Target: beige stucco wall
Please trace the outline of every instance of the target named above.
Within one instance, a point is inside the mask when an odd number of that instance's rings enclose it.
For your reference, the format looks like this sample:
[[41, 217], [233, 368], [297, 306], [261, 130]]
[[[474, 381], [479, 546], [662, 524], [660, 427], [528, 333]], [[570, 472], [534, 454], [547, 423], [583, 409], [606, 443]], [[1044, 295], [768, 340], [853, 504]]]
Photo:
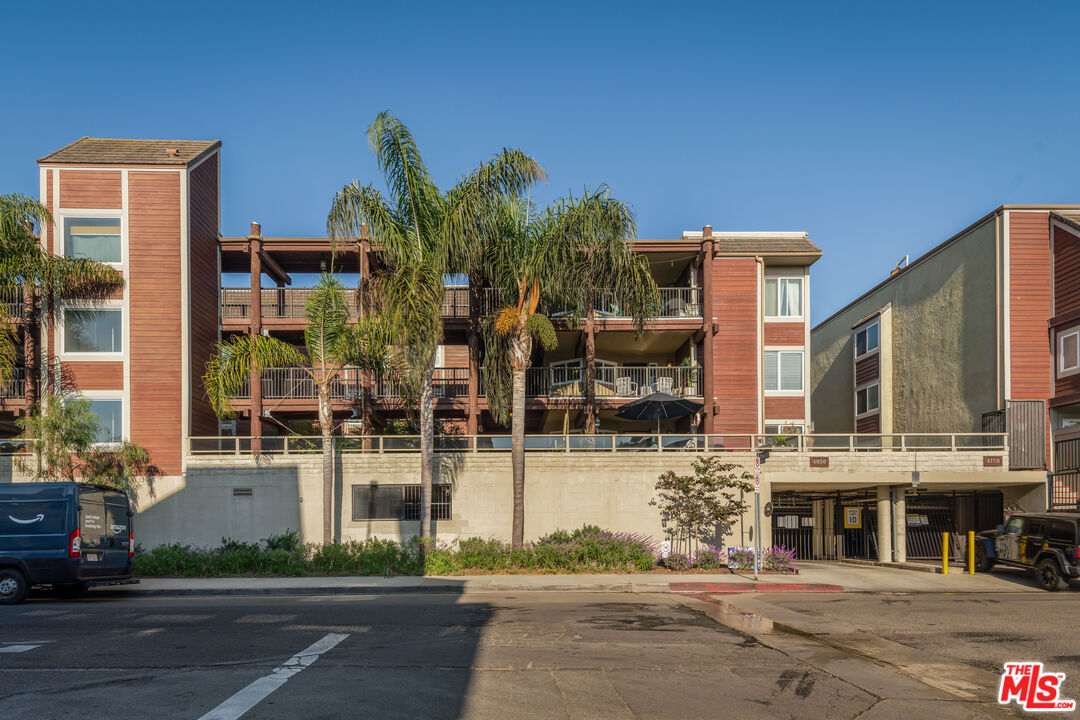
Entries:
[[990, 219], [922, 262], [901, 273], [885, 285], [814, 329], [811, 336], [811, 405], [816, 432], [853, 432], [853, 324], [892, 303], [892, 347], [882, 347], [883, 353], [890, 353], [893, 370], [892, 406], [893, 432], [968, 432], [981, 430], [981, 414], [998, 409], [997, 351], [997, 263], [994, 219]]

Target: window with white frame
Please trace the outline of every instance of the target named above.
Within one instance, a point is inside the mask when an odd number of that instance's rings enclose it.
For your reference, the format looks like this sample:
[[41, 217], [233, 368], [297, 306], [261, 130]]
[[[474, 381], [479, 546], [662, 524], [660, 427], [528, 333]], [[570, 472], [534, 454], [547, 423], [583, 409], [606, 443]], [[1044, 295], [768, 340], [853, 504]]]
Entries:
[[63, 312], [62, 353], [111, 354], [120, 354], [123, 350], [122, 334], [123, 318], [123, 309], [118, 307], [101, 307], [99, 308], [65, 308]]
[[85, 396], [79, 399], [87, 401], [89, 410], [97, 419], [97, 425], [93, 443], [104, 444], [117, 444], [123, 442], [123, 402], [121, 398], [111, 397]]
[[767, 435], [792, 434], [805, 434], [805, 425], [800, 423], [767, 423], [764, 426], [764, 433]]
[[855, 335], [855, 354], [857, 358], [870, 353], [879, 348], [879, 322], [875, 322], [857, 331]]
[[1059, 373], [1065, 373], [1080, 370], [1080, 330], [1073, 329], [1058, 335], [1058, 363]]
[[803, 391], [803, 368], [804, 352], [800, 351], [764, 351], [764, 390], [769, 391], [778, 391], [799, 392]]
[[856, 406], [855, 411], [857, 416], [864, 415], [878, 411], [880, 406], [880, 387], [878, 383], [870, 385], [856, 390]]
[[102, 263], [121, 264], [122, 258], [121, 217], [69, 217], [64, 219], [64, 254], [70, 257], [91, 259]]
[[802, 317], [803, 313], [802, 304], [802, 293], [803, 281], [801, 277], [765, 278], [765, 317]]

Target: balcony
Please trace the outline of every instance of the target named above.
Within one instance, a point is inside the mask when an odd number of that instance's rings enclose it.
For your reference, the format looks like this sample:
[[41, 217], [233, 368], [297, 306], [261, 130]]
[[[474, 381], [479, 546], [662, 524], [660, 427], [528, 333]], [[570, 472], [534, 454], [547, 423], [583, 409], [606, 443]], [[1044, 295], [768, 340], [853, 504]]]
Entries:
[[24, 298], [24, 294], [23, 287], [18, 285], [0, 286], [0, 307], [6, 317], [16, 319], [20, 317], [22, 313]]
[[[702, 368], [697, 366], [656, 367], [624, 366], [598, 363], [595, 368], [594, 392], [597, 399], [612, 398], [636, 398], [659, 392], [688, 397], [702, 397]], [[529, 368], [526, 372], [526, 396], [536, 398], [584, 398], [584, 369], [578, 365], [563, 365], [559, 366]]]
[[[304, 319], [305, 305], [312, 292], [311, 288], [262, 288], [262, 319]], [[660, 303], [656, 318], [702, 318], [701, 289], [685, 287], [659, 287]], [[250, 288], [221, 288], [220, 303], [221, 318], [225, 320], [242, 320], [250, 318]], [[446, 287], [441, 310], [442, 317], [452, 319], [465, 319], [469, 317], [469, 288], [465, 286]], [[628, 318], [626, 311], [620, 308], [611, 290], [599, 290], [595, 306], [596, 317], [602, 319]], [[9, 316], [16, 316], [21, 311], [22, 297], [20, 288], [0, 288], [0, 300]], [[505, 303], [495, 288], [482, 288], [479, 314], [487, 316]], [[548, 313], [554, 320], [568, 315], [568, 309], [556, 310], [548, 308]], [[354, 299], [350, 294], [349, 311], [351, 317], [357, 317], [359, 312]]]
[[[306, 302], [313, 292], [312, 288], [262, 288], [261, 293], [262, 311], [260, 316], [264, 319], [304, 319]], [[222, 319], [249, 319], [251, 314], [251, 288], [221, 288], [220, 305]], [[348, 306], [350, 317], [358, 317], [358, 309], [353, 296], [350, 292]]]
[[7, 380], [0, 383], [0, 399], [20, 399], [25, 397], [26, 381], [26, 369], [22, 367], [12, 368], [11, 373]]
[[[317, 399], [317, 391], [314, 381], [306, 370], [299, 368], [264, 368], [261, 379], [262, 397], [266, 399], [290, 400], [295, 399]], [[449, 368], [436, 368], [433, 377], [433, 391], [436, 398], [467, 397], [469, 370], [463, 367]], [[363, 372], [357, 368], [344, 368], [330, 386], [331, 399], [355, 400], [359, 398], [363, 383]], [[374, 382], [374, 398], [399, 398], [403, 396], [400, 380], [390, 377], [377, 377]], [[237, 400], [250, 398], [249, 386], [246, 382], [237, 396]]]
[[[432, 381], [433, 387], [433, 394], [435, 398], [456, 398], [468, 396], [469, 380], [469, 369], [465, 367], [440, 367], [434, 369]], [[379, 398], [403, 398], [402, 383], [395, 378], [382, 376], [376, 379], [374, 397]]]

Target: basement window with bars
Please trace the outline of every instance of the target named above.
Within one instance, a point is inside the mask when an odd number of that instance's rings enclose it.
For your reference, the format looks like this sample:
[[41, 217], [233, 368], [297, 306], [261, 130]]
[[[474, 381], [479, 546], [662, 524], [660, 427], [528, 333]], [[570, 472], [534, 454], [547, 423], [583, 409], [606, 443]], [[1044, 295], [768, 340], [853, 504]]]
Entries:
[[[409, 520], [418, 521], [420, 517], [420, 487], [416, 485], [398, 485], [373, 484], [369, 485], [353, 485], [352, 521], [373, 520]], [[432, 505], [431, 516], [433, 520], [450, 520], [452, 516], [451, 485], [435, 484], [432, 487]]]
[[803, 361], [804, 355], [802, 351], [765, 351], [764, 356], [764, 390], [769, 391], [776, 391], [799, 392], [803, 391]]

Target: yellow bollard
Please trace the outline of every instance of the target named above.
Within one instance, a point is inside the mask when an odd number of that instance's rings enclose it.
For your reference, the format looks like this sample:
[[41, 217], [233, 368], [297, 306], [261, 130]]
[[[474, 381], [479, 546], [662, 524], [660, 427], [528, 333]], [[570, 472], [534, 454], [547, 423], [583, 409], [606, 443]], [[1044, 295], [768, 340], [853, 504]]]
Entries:
[[968, 532], [968, 570], [969, 574], [974, 575], [975, 573], [975, 533], [973, 530]]
[[942, 535], [943, 542], [942, 549], [942, 568], [943, 574], [948, 574], [948, 567], [949, 555], [948, 551], [949, 543], [949, 532], [943, 532]]

